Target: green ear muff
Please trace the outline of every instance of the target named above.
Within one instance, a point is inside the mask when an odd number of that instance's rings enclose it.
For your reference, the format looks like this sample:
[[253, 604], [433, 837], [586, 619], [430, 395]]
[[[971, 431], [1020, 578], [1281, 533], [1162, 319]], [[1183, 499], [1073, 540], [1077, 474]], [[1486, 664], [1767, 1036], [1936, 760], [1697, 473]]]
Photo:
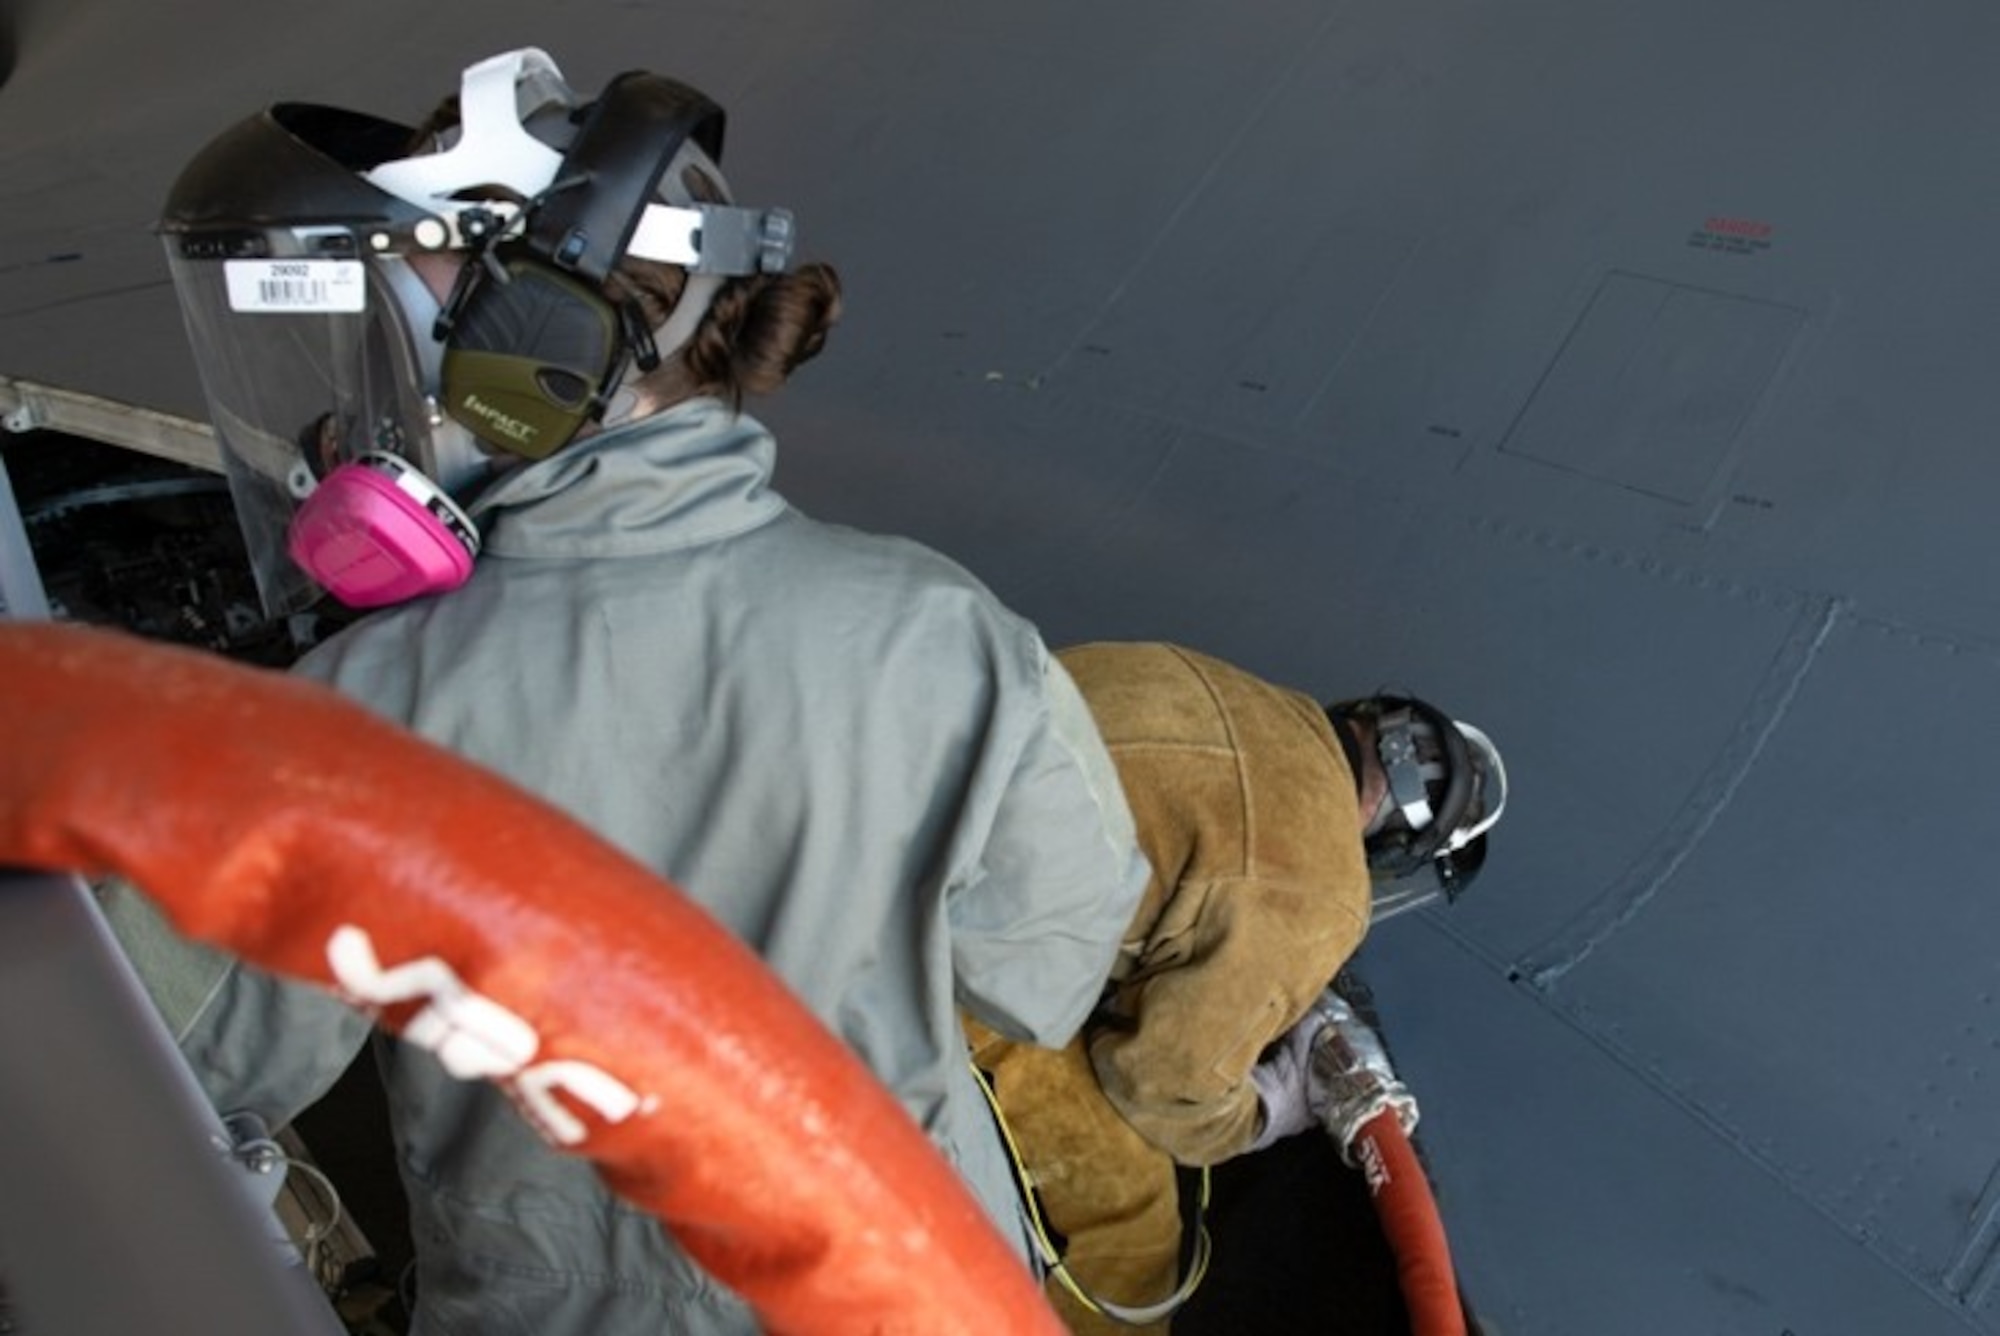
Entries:
[[434, 331], [447, 344], [441, 371], [444, 411], [482, 440], [502, 450], [536, 460], [555, 452], [600, 415], [631, 359], [646, 371], [659, 363], [651, 333], [635, 305], [620, 312], [598, 288], [621, 258], [661, 180], [683, 142], [693, 138], [713, 159], [720, 156], [724, 119], [720, 108], [688, 85], [635, 70], [613, 80], [590, 109], [549, 188], [530, 205], [526, 235], [509, 245], [515, 256], [497, 268], [484, 250], [466, 265]]
[[625, 355], [619, 314], [603, 296], [586, 284], [537, 262], [519, 258], [504, 265], [503, 276], [481, 276], [452, 325], [441, 367], [442, 406], [447, 415], [493, 447], [530, 459], [542, 459], [560, 448], [602, 412], [600, 388], [616, 381], [617, 362]]

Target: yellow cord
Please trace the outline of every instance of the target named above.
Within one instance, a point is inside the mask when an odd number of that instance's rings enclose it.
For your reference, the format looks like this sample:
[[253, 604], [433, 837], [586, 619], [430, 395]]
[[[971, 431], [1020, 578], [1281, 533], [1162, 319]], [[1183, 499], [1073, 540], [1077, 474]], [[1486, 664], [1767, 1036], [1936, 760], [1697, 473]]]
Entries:
[[1036, 1193], [1034, 1178], [985, 1072], [974, 1062], [969, 1062], [974, 1078], [991, 1108], [1014, 1168], [1037, 1250], [1050, 1272], [1079, 1303], [1096, 1314], [1127, 1325], [1143, 1325], [1165, 1319], [1189, 1301], [1207, 1274], [1213, 1246], [1204, 1222], [1210, 1199], [1211, 1177], [1208, 1166], [1201, 1167], [1194, 1255], [1188, 1278], [1167, 1298], [1151, 1305], [1122, 1305], [1093, 1295], [1070, 1273], [1053, 1241]]

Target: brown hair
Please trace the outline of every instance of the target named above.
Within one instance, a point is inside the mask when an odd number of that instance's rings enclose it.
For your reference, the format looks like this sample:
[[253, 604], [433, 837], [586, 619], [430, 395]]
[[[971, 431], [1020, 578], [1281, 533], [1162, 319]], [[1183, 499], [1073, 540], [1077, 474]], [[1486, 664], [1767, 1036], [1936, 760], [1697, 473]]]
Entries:
[[[837, 271], [824, 263], [807, 263], [790, 272], [733, 277], [722, 283], [688, 345], [653, 372], [628, 383], [635, 389], [664, 403], [696, 395], [713, 395], [740, 409], [744, 396], [776, 392], [795, 369], [819, 353], [841, 310], [841, 289]], [[606, 297], [614, 302], [637, 301], [649, 327], [657, 328], [671, 313], [687, 283], [687, 273], [675, 265], [627, 258], [605, 283]]]

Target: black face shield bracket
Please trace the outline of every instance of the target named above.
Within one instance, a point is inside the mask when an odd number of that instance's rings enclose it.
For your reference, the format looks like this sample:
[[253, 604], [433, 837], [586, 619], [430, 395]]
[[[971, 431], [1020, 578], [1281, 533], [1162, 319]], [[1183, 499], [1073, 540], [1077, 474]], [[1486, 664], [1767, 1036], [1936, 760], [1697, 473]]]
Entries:
[[[1430, 704], [1411, 696], [1385, 695], [1325, 707], [1356, 778], [1357, 790], [1361, 787], [1364, 761], [1352, 730], [1353, 720], [1367, 722], [1374, 731], [1376, 756], [1390, 787], [1385, 799], [1404, 822], [1368, 837], [1368, 863], [1377, 887], [1375, 898], [1377, 918], [1444, 896], [1455, 901], [1476, 875], [1486, 858], [1483, 834], [1456, 850], [1448, 848], [1477, 792], [1469, 746], [1453, 721]], [[1443, 747], [1444, 791], [1433, 806], [1420, 766], [1414, 728], [1421, 722]], [[1423, 818], [1422, 828], [1412, 829], [1408, 823], [1412, 815]]]

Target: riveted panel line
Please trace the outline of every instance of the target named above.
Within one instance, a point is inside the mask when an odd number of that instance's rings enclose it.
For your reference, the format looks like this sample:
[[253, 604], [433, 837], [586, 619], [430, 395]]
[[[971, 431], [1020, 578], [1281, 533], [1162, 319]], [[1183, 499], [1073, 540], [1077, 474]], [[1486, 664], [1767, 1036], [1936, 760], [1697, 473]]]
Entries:
[[1567, 973], [1638, 916], [1671, 879], [1727, 807], [1781, 722], [1823, 647], [1847, 610], [1846, 600], [1827, 595], [1808, 604], [1751, 700], [1731, 738], [1691, 797], [1647, 853], [1549, 942], [1527, 954], [1517, 966], [1517, 974], [1539, 990], [1552, 990]]

